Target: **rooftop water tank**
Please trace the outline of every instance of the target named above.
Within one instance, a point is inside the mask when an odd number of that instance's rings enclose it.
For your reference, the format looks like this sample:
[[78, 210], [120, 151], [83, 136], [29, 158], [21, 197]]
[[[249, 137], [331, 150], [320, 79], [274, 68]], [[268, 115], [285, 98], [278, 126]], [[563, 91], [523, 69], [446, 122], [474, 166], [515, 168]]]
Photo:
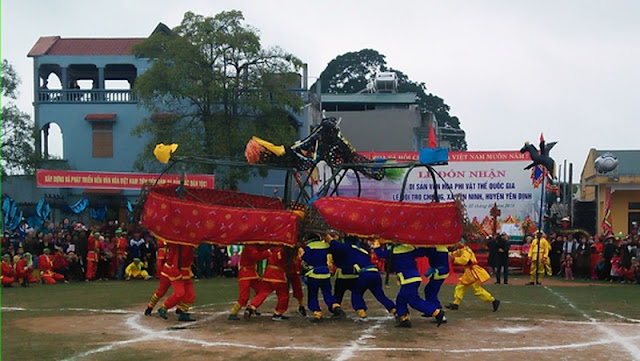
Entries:
[[381, 72], [375, 75], [375, 87], [378, 93], [396, 93], [398, 84], [398, 78], [395, 72]]

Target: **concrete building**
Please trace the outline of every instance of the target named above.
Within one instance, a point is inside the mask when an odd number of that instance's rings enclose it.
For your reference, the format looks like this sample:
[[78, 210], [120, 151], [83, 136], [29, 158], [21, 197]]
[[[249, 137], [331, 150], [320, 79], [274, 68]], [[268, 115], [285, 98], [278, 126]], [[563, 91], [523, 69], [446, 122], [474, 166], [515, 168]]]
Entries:
[[[137, 78], [151, 67], [150, 59], [132, 55], [132, 46], [143, 42], [146, 38], [62, 38], [58, 36], [46, 36], [38, 39], [27, 55], [33, 59], [33, 100], [35, 126], [41, 136], [36, 146], [46, 157], [51, 147], [50, 127], [58, 126], [62, 135], [62, 159], [47, 162], [45, 168], [55, 170], [68, 170], [92, 172], [132, 172], [134, 162], [148, 141], [145, 137], [134, 136], [131, 131], [144, 120], [163, 116], [163, 114], [150, 114], [148, 110], [140, 106], [132, 90]], [[16, 177], [12, 179], [3, 179], [3, 192], [24, 205], [31, 205], [42, 198], [64, 200], [70, 204], [83, 197], [98, 198], [117, 209], [121, 217], [128, 200], [134, 204], [139, 195], [139, 190], [115, 189], [85, 189], [81, 187], [59, 188], [35, 188], [36, 177]], [[307, 106], [301, 109], [288, 112], [292, 122], [297, 125], [299, 138], [307, 136], [315, 117], [321, 116], [318, 107], [310, 100], [307, 89], [307, 73], [305, 67], [299, 75], [297, 84], [292, 84], [289, 90], [300, 95]], [[252, 193], [272, 195], [274, 189], [282, 189], [284, 180], [282, 174], [269, 174], [268, 178], [256, 177], [249, 182], [240, 186], [240, 190]], [[172, 32], [166, 25], [159, 24], [153, 32]], [[21, 192], [20, 189], [32, 189], [34, 192]]]
[[376, 75], [373, 81], [366, 88], [355, 94], [321, 94], [321, 108], [326, 116], [342, 118], [340, 125], [342, 132], [357, 151], [418, 151], [428, 146], [429, 132], [432, 125], [436, 136], [437, 146], [451, 148], [450, 139], [464, 137], [464, 131], [448, 127], [440, 126], [433, 113], [420, 109], [416, 92], [397, 93], [398, 81], [396, 74], [392, 72], [383, 72]]
[[421, 149], [421, 137], [417, 129], [424, 128], [428, 137], [428, 124], [422, 124], [422, 115], [418, 108], [415, 93], [364, 93], [362, 94], [322, 94], [322, 108], [326, 116], [342, 118], [340, 125], [343, 134], [358, 151], [412, 151]]
[[[596, 201], [596, 215], [595, 222], [599, 233], [603, 232], [602, 224], [607, 208], [607, 198], [610, 197], [610, 207], [613, 232], [626, 234], [630, 232], [632, 227], [632, 222], [640, 223], [640, 150], [604, 150], [590, 149], [581, 174], [580, 183], [580, 197], [582, 201]], [[597, 158], [603, 157], [617, 160], [617, 166], [605, 167], [599, 166], [600, 161], [596, 162]]]

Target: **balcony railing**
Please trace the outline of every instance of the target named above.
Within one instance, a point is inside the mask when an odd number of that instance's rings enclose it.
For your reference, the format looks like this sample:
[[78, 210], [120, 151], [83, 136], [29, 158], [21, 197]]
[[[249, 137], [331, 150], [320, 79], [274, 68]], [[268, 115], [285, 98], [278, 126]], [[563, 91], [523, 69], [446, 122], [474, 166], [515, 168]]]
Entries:
[[131, 90], [79, 90], [75, 89], [53, 90], [44, 90], [42, 89], [38, 91], [38, 103], [138, 103], [136, 98]]

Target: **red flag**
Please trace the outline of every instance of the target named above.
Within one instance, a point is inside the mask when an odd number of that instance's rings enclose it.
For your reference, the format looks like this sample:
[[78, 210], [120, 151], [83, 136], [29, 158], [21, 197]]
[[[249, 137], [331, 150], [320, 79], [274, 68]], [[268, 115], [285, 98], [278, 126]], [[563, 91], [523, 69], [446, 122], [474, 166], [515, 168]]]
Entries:
[[435, 148], [437, 147], [437, 143], [434, 129], [433, 124], [433, 122], [431, 122], [430, 125], [429, 136], [428, 143], [428, 147], [431, 148]]
[[611, 204], [611, 192], [610, 188], [607, 188], [605, 204], [605, 210], [603, 219], [601, 225], [604, 234], [611, 233], [612, 231], [612, 227]]

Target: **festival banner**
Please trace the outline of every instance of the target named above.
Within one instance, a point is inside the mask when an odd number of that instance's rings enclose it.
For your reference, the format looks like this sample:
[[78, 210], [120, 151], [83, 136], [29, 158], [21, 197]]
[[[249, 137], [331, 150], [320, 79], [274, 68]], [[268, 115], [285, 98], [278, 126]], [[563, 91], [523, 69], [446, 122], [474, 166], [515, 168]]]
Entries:
[[313, 202], [313, 206], [318, 210], [324, 220], [333, 228], [343, 232], [357, 235], [366, 238], [397, 241], [418, 246], [452, 245], [459, 241], [463, 231], [462, 220], [454, 202], [424, 203], [404, 203], [349, 197], [324, 197]]
[[[511, 223], [508, 229], [515, 233], [519, 228], [519, 224], [528, 216], [532, 219], [538, 219], [540, 195], [541, 189], [534, 189], [531, 180], [531, 172], [523, 169], [531, 163], [529, 155], [514, 151], [487, 151], [483, 152], [450, 152], [448, 165], [435, 166], [437, 182], [434, 186], [430, 173], [425, 167], [415, 167], [408, 177], [403, 202], [414, 202], [421, 203], [432, 202], [435, 189], [441, 202], [451, 202], [459, 193], [464, 200], [470, 222], [475, 219], [478, 223], [490, 220], [489, 210], [496, 204], [501, 211], [500, 222], [510, 217]], [[387, 169], [385, 177], [381, 182], [360, 177], [362, 198], [392, 201], [399, 201], [406, 169]], [[399, 162], [417, 162], [419, 152], [360, 152], [369, 158], [394, 159]], [[338, 195], [349, 197], [356, 197], [358, 193], [358, 180], [353, 172], [348, 172], [340, 184]], [[330, 169], [323, 168], [318, 171], [317, 184], [314, 188], [316, 192], [331, 175]], [[523, 236], [519, 233], [512, 236]]]
[[290, 246], [296, 244], [298, 233], [298, 225], [301, 218], [298, 212], [271, 208], [279, 204], [282, 208], [282, 202], [264, 204], [262, 199], [267, 197], [251, 196], [245, 199], [250, 206], [252, 198], [260, 205], [269, 208], [257, 208], [226, 206], [218, 204], [203, 203], [194, 199], [192, 190], [186, 189], [184, 200], [175, 192], [167, 192], [167, 187], [159, 187], [159, 191], [152, 190], [148, 195], [145, 203], [141, 223], [156, 236], [164, 239], [168, 242], [197, 246], [201, 241], [226, 246], [236, 244], [280, 244]]
[[[181, 181], [181, 175], [175, 174], [165, 174], [158, 180], [159, 174], [145, 173], [107, 172], [83, 171], [68, 171], [58, 170], [38, 169], [36, 172], [37, 186], [43, 188], [72, 188], [95, 189], [112, 189], [131, 190], [140, 189], [146, 184], [152, 185], [156, 183], [160, 185], [169, 184], [179, 185]], [[184, 184], [186, 186], [197, 188], [213, 189], [215, 185], [215, 179], [214, 175], [194, 174], [186, 174]]]

